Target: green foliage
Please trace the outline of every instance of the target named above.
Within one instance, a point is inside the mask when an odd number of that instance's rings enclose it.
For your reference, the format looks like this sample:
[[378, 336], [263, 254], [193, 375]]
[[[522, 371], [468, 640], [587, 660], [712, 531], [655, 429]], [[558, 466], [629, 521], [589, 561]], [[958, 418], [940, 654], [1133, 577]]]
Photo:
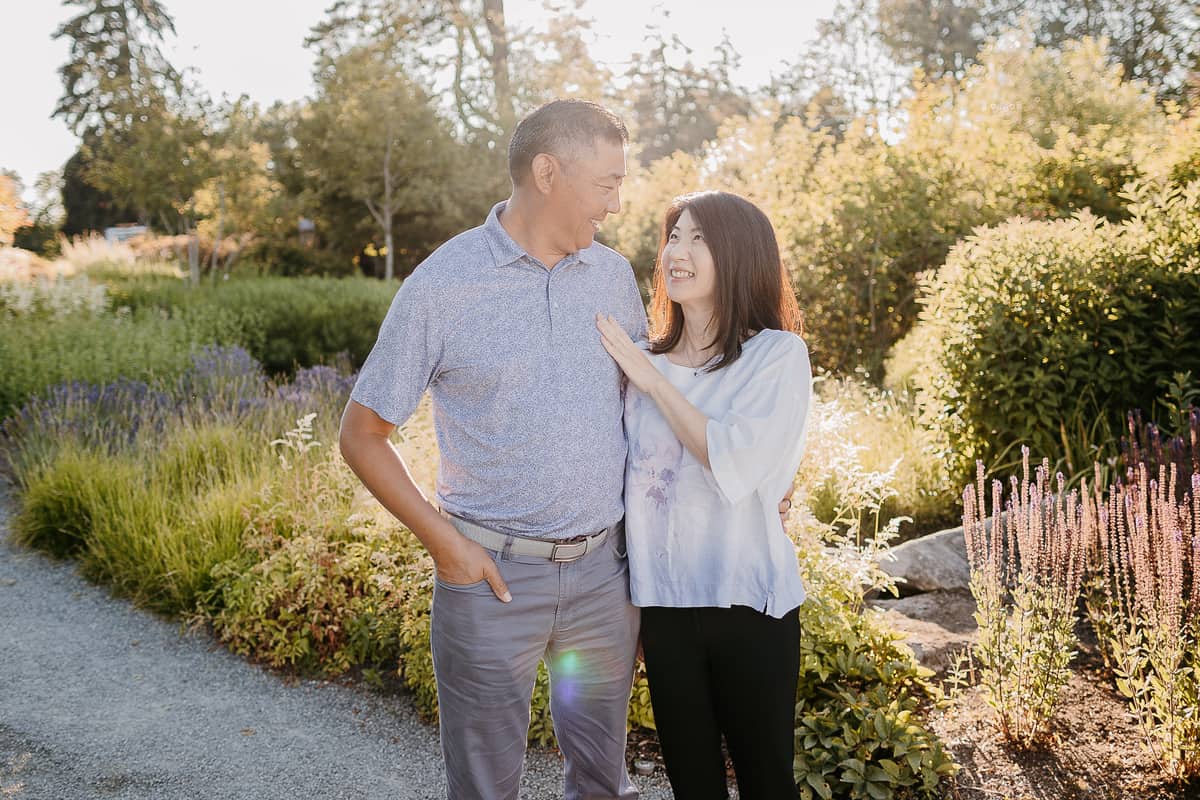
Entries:
[[127, 315], [92, 318], [74, 316], [62, 319], [24, 319], [19, 322], [0, 325], [0, 361], [5, 367], [0, 373], [0, 419], [9, 416], [31, 396], [66, 380], [81, 380], [99, 383], [111, 381], [123, 376], [136, 379], [153, 377], [169, 378], [182, 372], [188, 363], [189, 353], [203, 341], [229, 341], [232, 337], [214, 334], [199, 340], [185, 327], [160, 318], [131, 319]]
[[[860, 379], [820, 376], [807, 434], [810, 449], [800, 472], [809, 508], [821, 522], [833, 524], [845, 531], [852, 525], [858, 538], [876, 538], [887, 520], [898, 519], [900, 540], [948, 527], [961, 518], [958, 494], [947, 470], [946, 441], [937, 430], [921, 423], [910, 392], [881, 390]], [[879, 508], [859, 518], [859, 511]]]
[[[356, 365], [366, 359], [396, 287], [368, 280], [243, 278], [194, 288], [177, 279], [159, 278], [122, 279], [107, 277], [110, 313], [93, 318], [71, 314], [58, 319], [46, 314], [24, 317], [15, 324], [0, 325], [0, 362], [6, 366], [0, 377], [0, 419], [9, 415], [31, 396], [67, 379], [103, 383], [119, 378], [170, 380], [188, 366], [190, 353], [206, 344], [240, 344], [274, 374], [290, 373], [295, 367], [334, 362], [342, 353]], [[29, 303], [31, 307], [59, 307], [70, 299], [59, 298]], [[5, 298], [17, 290], [0, 289], [0, 306], [7, 307]]]
[[233, 651], [276, 667], [292, 667], [304, 672], [339, 675], [354, 666], [395, 665], [401, 656], [402, 604], [404, 592], [396, 590], [394, 580], [412, 547], [389, 533], [362, 529], [349, 532], [347, 539], [332, 539], [320, 535], [304, 534], [270, 543], [249, 543], [247, 552], [216, 566], [212, 575], [218, 586], [208, 602], [216, 609], [211, 620], [218, 635]]
[[250, 246], [240, 257], [244, 261], [257, 266], [268, 274], [284, 277], [313, 276], [343, 277], [354, 274], [357, 270], [352, 260], [341, 255], [329, 251], [306, 247], [291, 242], [274, 239], [263, 239]]
[[917, 665], [910, 652], [871, 615], [858, 615], [834, 602], [812, 594], [801, 608], [801, 670], [796, 711], [796, 752], [794, 769], [802, 798], [884, 800], [897, 796], [936, 797], [940, 780], [958, 771], [938, 739], [920, 723], [922, 709], [940, 698], [930, 679], [933, 673]]
[[103, 505], [122, 484], [134, 481], [127, 464], [115, 465], [112, 460], [95, 453], [74, 451], [64, 453], [53, 465], [23, 477], [20, 501], [13, 519], [13, 532], [16, 541], [26, 546], [35, 547], [60, 557], [76, 555], [83, 546], [92, 528], [96, 508]]
[[[922, 723], [926, 711], [942, 701], [930, 671], [918, 665], [911, 651], [899, 641], [901, 637], [887, 630], [876, 612], [862, 610], [865, 591], [895, 592], [895, 582], [879, 566], [896, 534], [897, 519], [879, 527], [872, 539], [858, 533], [861, 519], [877, 518], [887, 497], [888, 475], [879, 476], [846, 466], [844, 456], [825, 447], [820, 437], [809, 445], [817, 466], [803, 470], [797, 479], [797, 496], [806, 501], [794, 509], [788, 520], [789, 533], [795, 541], [808, 597], [800, 609], [801, 661], [797, 694], [795, 775], [803, 798], [855, 798], [934, 797], [940, 780], [958, 770], [937, 739]], [[855, 476], [877, 486], [856, 495], [857, 508], [849, 502], [832, 523], [816, 519], [807, 499], [828, 470]]]
[[[201, 289], [198, 298], [189, 297], [177, 303], [169, 298], [179, 296], [177, 288], [157, 297], [143, 295], [136, 302], [147, 303], [180, 320], [189, 328], [220, 330], [228, 326], [234, 331], [227, 339], [243, 346], [272, 374], [289, 373], [298, 366], [332, 363], [340, 354], [345, 354], [355, 366], [363, 362], [372, 347], [396, 286], [363, 279], [346, 280], [307, 278], [288, 280], [255, 279], [233, 280]], [[114, 290], [114, 303], [122, 302]]]
[[1012, 447], [1025, 443], [1038, 453], [1061, 453], [1065, 471], [1074, 476], [1109, 455], [1128, 408], [1156, 409], [1176, 371], [1200, 372], [1200, 355], [1191, 344], [1200, 333], [1200, 224], [1200, 183], [1185, 190], [1144, 188], [1131, 195], [1131, 221], [1113, 226], [1088, 215], [1054, 222], [1013, 221], [978, 233], [956, 246], [943, 269], [924, 284], [922, 320], [907, 346], [913, 378], [931, 415], [946, 432], [957, 456], [956, 474], [966, 475], [977, 458], [992, 468], [1013, 460]]
[[255, 495], [254, 449], [240, 429], [229, 427], [182, 431], [167, 440], [162, 453], [104, 453], [89, 449], [62, 448], [37, 469], [17, 476], [21, 496], [13, 527], [18, 541], [58, 554], [79, 556], [84, 574], [149, 607], [172, 614], [190, 609], [211, 584], [211, 568], [236, 554], [244, 523], [243, 509]]

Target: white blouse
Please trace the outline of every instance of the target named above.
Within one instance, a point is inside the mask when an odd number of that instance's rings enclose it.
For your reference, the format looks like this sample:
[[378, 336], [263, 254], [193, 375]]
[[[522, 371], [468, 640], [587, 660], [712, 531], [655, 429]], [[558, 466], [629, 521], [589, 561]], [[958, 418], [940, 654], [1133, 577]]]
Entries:
[[649, 355], [656, 367], [708, 418], [707, 441], [710, 471], [684, 448], [651, 398], [630, 385], [626, 393], [624, 417], [629, 447], [625, 483], [626, 525], [632, 599], [635, 606], [702, 607], [749, 606], [778, 618], [802, 603], [805, 596], [794, 545], [784, 530], [776, 508], [793, 481], [801, 459], [812, 390], [811, 370], [806, 343], [793, 333], [765, 329], [744, 343], [742, 355], [730, 366], [711, 373], [672, 363], [665, 354]]

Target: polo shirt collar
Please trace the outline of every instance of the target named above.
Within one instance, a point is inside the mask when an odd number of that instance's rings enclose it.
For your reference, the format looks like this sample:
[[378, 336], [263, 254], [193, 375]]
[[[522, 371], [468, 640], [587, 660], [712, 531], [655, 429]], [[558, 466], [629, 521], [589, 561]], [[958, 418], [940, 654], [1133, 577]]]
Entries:
[[[499, 221], [499, 216], [508, 201], [501, 201], [492, 208], [483, 226], [484, 235], [493, 256], [496, 266], [505, 266], [513, 264], [528, 256], [528, 252], [515, 241]], [[585, 263], [594, 263], [593, 258], [596, 244], [567, 256], [568, 260], [572, 256]]]

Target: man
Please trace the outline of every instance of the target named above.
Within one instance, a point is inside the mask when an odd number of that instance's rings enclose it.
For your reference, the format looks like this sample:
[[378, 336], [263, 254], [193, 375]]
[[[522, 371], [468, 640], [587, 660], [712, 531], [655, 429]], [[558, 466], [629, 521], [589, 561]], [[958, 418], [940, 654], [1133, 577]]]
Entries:
[[[612, 314], [633, 339], [645, 337], [644, 307], [628, 260], [592, 239], [606, 217], [619, 211], [628, 135], [620, 119], [594, 103], [564, 99], [544, 105], [518, 124], [508, 151], [512, 196], [494, 207], [483, 225], [454, 237], [418, 266], [397, 294], [343, 416], [339, 445], [347, 462], [371, 492], [426, 545], [436, 564], [431, 633], [449, 797], [454, 798], [517, 798], [537, 664], [545, 656], [551, 676], [551, 711], [565, 763], [565, 798], [636, 798], [625, 764], [626, 719], [639, 618], [630, 602], [624, 546], [622, 489], [626, 451], [619, 370], [602, 347], [594, 322], [597, 313]], [[441, 458], [436, 508], [421, 494], [387, 437], [411, 415], [426, 388], [432, 395]]]

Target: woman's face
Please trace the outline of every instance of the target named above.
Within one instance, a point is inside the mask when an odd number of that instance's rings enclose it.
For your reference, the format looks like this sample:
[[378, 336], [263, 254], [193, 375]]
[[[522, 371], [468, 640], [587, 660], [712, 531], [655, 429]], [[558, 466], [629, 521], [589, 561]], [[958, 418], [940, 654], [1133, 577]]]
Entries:
[[715, 298], [716, 287], [715, 264], [702, 232], [694, 221], [689, 209], [685, 209], [668, 235], [661, 259], [665, 273], [667, 293], [671, 300], [682, 305], [696, 304], [711, 305]]

